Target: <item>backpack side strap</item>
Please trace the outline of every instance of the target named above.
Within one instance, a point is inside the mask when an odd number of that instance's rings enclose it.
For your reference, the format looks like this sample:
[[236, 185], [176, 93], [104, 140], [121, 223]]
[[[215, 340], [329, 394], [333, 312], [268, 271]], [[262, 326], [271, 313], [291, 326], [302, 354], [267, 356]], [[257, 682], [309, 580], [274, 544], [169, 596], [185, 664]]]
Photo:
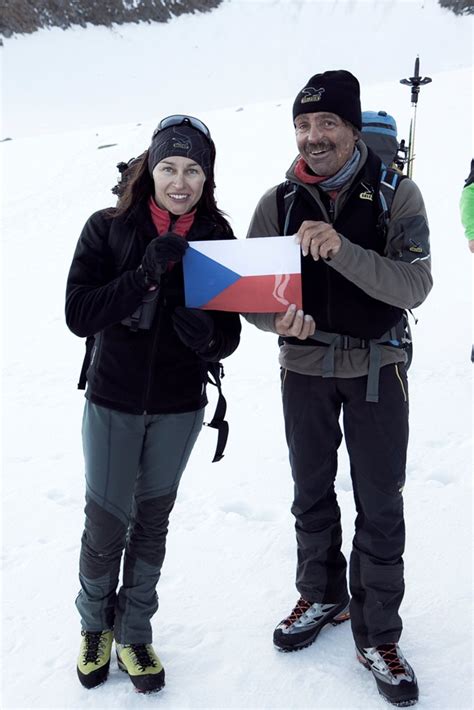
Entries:
[[207, 382], [217, 387], [218, 393], [218, 399], [215, 411], [212, 420], [208, 423], [205, 422], [203, 425], [216, 429], [218, 433], [217, 443], [215, 453], [212, 462], [218, 462], [223, 458], [224, 452], [228, 437], [229, 429], [229, 424], [224, 418], [226, 413], [227, 403], [222, 391], [221, 379], [224, 377], [224, 369], [222, 363], [219, 362], [215, 363], [208, 363], [208, 373]]
[[95, 341], [95, 336], [87, 336], [85, 346], [86, 350], [78, 382], [77, 389], [81, 390], [85, 390], [87, 381], [87, 372], [91, 363], [92, 353]]

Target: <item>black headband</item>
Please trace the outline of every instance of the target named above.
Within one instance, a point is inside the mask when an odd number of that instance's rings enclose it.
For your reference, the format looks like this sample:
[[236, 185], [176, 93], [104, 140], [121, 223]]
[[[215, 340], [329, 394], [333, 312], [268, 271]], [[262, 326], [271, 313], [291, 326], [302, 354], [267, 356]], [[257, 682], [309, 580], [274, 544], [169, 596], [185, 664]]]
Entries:
[[196, 162], [203, 170], [208, 179], [212, 173], [213, 165], [212, 166], [211, 143], [202, 132], [194, 128], [190, 125], [179, 125], [162, 129], [155, 134], [150, 145], [148, 152], [148, 167], [151, 176], [156, 165], [167, 157], [180, 156], [188, 158]]

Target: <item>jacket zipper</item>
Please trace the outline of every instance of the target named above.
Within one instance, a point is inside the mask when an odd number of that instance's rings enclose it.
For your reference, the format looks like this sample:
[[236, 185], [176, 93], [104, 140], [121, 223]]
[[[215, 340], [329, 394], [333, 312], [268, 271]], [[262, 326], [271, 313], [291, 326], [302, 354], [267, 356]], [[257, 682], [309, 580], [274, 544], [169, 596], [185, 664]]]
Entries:
[[[333, 224], [333, 222], [335, 211], [335, 203], [332, 199], [330, 202], [330, 208], [329, 213], [324, 204], [317, 193], [315, 194], [311, 191], [307, 185], [303, 183], [296, 183], [303, 187], [307, 190], [312, 200], [317, 204], [320, 209], [324, 219], [328, 224]], [[329, 293], [330, 283], [329, 274], [327, 271], [326, 275], [326, 279], [328, 298], [326, 307], [327, 321], [329, 325], [331, 321], [330, 317], [329, 298]]]
[[[319, 206], [325, 219], [329, 224], [334, 225], [336, 214], [336, 201], [331, 199], [329, 205], [329, 213], [326, 209], [325, 206], [317, 194], [313, 194], [308, 188], [308, 191], [311, 197]], [[329, 270], [326, 274], [327, 292], [328, 296], [326, 310], [328, 326], [332, 328], [331, 309], [330, 305], [331, 291], [331, 280]], [[359, 186], [360, 182], [358, 179], [351, 187], [346, 194], [345, 203], [349, 199]], [[302, 182], [301, 184], [306, 187]]]
[[[144, 395], [143, 404], [143, 415], [147, 415], [147, 409], [153, 376], [153, 369], [152, 367], [156, 351], [162, 316], [163, 307], [166, 303], [166, 299], [160, 293], [156, 318], [156, 326], [154, 327], [154, 331], [150, 353], [149, 361], [148, 374]], [[160, 291], [161, 289], [161, 283], [160, 285]]]
[[[161, 278], [159, 299], [157, 311], [157, 322], [153, 337], [150, 358], [150, 366], [148, 372], [147, 384], [145, 390], [143, 409], [144, 408], [143, 414], [147, 415], [147, 407], [150, 394], [153, 375], [152, 368], [161, 322], [163, 308], [166, 304], [166, 297], [162, 296], [161, 288], [165, 278], [164, 274]], [[168, 232], [172, 232], [175, 224], [178, 218], [177, 216], [171, 216]]]
[[334, 223], [335, 211], [335, 201], [331, 198], [330, 197], [329, 208], [329, 218], [331, 225]]
[[318, 194], [314, 194], [309, 188], [309, 186], [303, 183], [296, 183], [303, 187], [307, 190], [312, 200], [316, 202], [320, 208], [323, 215], [327, 223], [331, 223], [330, 217], [323, 202], [320, 199]]

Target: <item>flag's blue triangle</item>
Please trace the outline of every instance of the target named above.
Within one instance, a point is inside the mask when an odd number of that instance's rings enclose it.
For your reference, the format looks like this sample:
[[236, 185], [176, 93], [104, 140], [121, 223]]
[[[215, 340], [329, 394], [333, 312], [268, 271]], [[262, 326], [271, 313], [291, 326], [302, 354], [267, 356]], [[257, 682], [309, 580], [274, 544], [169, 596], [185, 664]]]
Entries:
[[200, 307], [204, 305], [228, 287], [241, 278], [240, 275], [224, 266], [193, 248], [191, 243], [183, 259], [183, 263], [185, 286], [185, 298], [187, 307]]

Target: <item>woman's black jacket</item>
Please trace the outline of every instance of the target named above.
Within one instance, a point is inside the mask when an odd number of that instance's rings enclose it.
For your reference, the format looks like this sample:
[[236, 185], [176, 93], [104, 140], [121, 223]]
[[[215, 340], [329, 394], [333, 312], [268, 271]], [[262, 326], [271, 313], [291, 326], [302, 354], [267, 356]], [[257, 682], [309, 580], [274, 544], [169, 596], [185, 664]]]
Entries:
[[[147, 204], [143, 201], [126, 217], [114, 217], [114, 210], [104, 210], [94, 213], [85, 224], [75, 251], [67, 282], [66, 299], [66, 322], [71, 331], [81, 337], [95, 336], [90, 365], [87, 371], [87, 398], [98, 405], [130, 413], [141, 414], [177, 413], [197, 410], [206, 405], [207, 362], [182, 343], [173, 327], [172, 316], [175, 306], [184, 305], [183, 265], [179, 262], [161, 278], [156, 311], [150, 328], [133, 330], [121, 322], [136, 311], [147, 292], [136, 272], [149, 241], [157, 236]], [[239, 343], [241, 326], [238, 314], [208, 311], [215, 323], [215, 345], [206, 357], [206, 361], [217, 361], [230, 355]], [[210, 218], [197, 215], [187, 237], [188, 241], [232, 238]]]

